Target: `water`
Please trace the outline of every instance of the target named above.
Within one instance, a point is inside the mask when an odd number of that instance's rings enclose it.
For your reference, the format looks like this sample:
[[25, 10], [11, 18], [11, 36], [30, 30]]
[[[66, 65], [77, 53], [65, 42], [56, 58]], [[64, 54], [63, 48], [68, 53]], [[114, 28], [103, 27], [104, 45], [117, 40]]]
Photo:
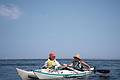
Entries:
[[[10, 60], [0, 60], [0, 80], [21, 80], [17, 74], [16, 71], [15, 67], [16, 68], [20, 68], [26, 70], [32, 70], [40, 68], [44, 63], [47, 60], [43, 59], [20, 59], [22, 60], [17, 59], [14, 59]], [[95, 75], [93, 75], [80, 78], [76, 78], [64, 79], [67, 80], [120, 80], [119, 78], [120, 76], [120, 60], [86, 60], [86, 62], [93, 66], [96, 66], [97, 69], [109, 69], [111, 71], [108, 77], [101, 77], [98, 75], [93, 74]], [[69, 59], [59, 59], [58, 61], [61, 63], [69, 63], [72, 61]]]

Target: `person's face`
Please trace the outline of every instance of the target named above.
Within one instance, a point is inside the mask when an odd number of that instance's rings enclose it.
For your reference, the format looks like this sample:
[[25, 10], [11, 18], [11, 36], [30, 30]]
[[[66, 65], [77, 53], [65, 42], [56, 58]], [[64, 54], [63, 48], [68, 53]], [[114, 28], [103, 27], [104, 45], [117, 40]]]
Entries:
[[50, 60], [53, 60], [57, 57], [54, 56], [49, 57], [52, 59]]

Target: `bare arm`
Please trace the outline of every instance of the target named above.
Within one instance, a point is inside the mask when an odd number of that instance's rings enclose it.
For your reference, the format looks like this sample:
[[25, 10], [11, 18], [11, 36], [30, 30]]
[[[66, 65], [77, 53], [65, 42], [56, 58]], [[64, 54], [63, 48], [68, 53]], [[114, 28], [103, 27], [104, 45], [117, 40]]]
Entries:
[[66, 66], [73, 66], [73, 63], [69, 64]]
[[48, 61], [46, 61], [42, 67], [43, 68], [47, 68], [47, 65]]
[[81, 62], [82, 64], [88, 68], [86, 69], [90, 69], [90, 67], [86, 62], [82, 61]]
[[61, 65], [56, 59], [55, 61], [56, 65], [55, 66], [56, 68], [61, 66]]

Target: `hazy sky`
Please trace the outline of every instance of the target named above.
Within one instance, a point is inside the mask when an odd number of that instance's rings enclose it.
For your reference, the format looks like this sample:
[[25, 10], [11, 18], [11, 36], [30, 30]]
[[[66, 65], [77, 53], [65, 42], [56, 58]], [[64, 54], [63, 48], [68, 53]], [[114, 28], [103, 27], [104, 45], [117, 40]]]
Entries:
[[72, 58], [76, 53], [80, 53], [80, 54], [82, 58], [97, 59], [120, 59], [120, 0], [0, 0], [0, 59], [8, 58], [12, 58], [19, 59], [23, 58], [27, 59], [32, 58], [47, 58], [50, 51], [56, 51], [57, 53], [57, 58]]

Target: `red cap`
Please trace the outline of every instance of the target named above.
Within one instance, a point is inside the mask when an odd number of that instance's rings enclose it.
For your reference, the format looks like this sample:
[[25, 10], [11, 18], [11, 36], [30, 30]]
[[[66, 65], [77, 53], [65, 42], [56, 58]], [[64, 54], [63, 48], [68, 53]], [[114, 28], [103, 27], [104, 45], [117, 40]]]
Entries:
[[56, 53], [53, 51], [49, 53], [49, 57], [52, 58], [52, 57], [56, 57]]

